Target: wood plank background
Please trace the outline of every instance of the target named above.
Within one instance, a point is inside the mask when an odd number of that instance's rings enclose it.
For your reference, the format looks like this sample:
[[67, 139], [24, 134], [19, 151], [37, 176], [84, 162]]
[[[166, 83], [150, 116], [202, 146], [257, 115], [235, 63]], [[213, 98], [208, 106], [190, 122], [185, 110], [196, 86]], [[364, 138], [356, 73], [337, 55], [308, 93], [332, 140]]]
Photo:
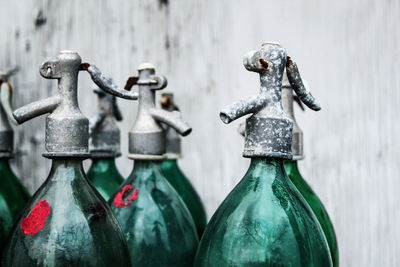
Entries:
[[[400, 57], [400, 2], [391, 0], [373, 1], [348, 0], [326, 1], [313, 0], [229, 1], [202, 0], [99, 1], [0, 0], [0, 70], [17, 64], [22, 69], [13, 79], [16, 107], [55, 94], [56, 81], [41, 79], [38, 70], [42, 62], [57, 55], [60, 49], [78, 50], [84, 61], [95, 64], [122, 86], [128, 76], [136, 74], [136, 68], [143, 60], [156, 64], [158, 73], [168, 76], [169, 86], [163, 91], [173, 91], [185, 118], [193, 127], [193, 133], [184, 140], [184, 157], [180, 164], [200, 193], [210, 216], [247, 170], [249, 161], [241, 157], [243, 141], [236, 132], [237, 124], [225, 125], [219, 120], [218, 111], [224, 106], [258, 91], [258, 76], [245, 70], [242, 64], [242, 55], [251, 50], [258, 49], [263, 41], [278, 41], [286, 47], [289, 55], [295, 59], [303, 76], [311, 86], [312, 92], [323, 107], [318, 114], [309, 110], [297, 114], [298, 121], [304, 132], [306, 158], [300, 165], [303, 173], [325, 204], [335, 225], [339, 241], [341, 266], [400, 266], [400, 196], [399, 115]], [[49, 161], [43, 158], [44, 117], [26, 123], [17, 129], [16, 140], [21, 156], [13, 162], [13, 167], [31, 192], [36, 191], [49, 172]], [[125, 118], [121, 125], [123, 155], [117, 162], [122, 173], [128, 176], [133, 163], [126, 158], [127, 148], [127, 132], [135, 117], [136, 103], [118, 100]], [[80, 76], [79, 100], [82, 111], [91, 117], [96, 109], [89, 76], [83, 72]]]

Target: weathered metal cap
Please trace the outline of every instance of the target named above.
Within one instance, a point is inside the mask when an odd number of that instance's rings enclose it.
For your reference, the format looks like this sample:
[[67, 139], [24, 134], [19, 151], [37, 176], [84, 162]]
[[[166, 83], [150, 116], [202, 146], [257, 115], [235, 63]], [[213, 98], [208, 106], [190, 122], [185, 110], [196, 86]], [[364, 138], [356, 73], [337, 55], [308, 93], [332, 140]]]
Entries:
[[[106, 91], [111, 90], [110, 79], [106, 78], [96, 67], [86, 63], [81, 64], [81, 58], [77, 52], [65, 50], [60, 52], [57, 58], [43, 63], [40, 69], [40, 74], [46, 79], [58, 79], [58, 91], [57, 95], [31, 103], [20, 108], [11, 113], [10, 93], [7, 97], [1, 97], [1, 101], [9, 117], [13, 118], [19, 124], [41, 115], [49, 113], [46, 119], [45, 150], [44, 157], [88, 157], [88, 140], [89, 134], [88, 127], [89, 121], [81, 112], [78, 105], [77, 96], [77, 88], [78, 74], [80, 70], [87, 70], [96, 84], [102, 85], [102, 89]], [[124, 95], [124, 90], [117, 88], [112, 88]], [[128, 97], [133, 97], [127, 93]]]
[[303, 159], [304, 155], [303, 154], [303, 133], [298, 125], [294, 115], [294, 107], [293, 109], [294, 98], [293, 89], [289, 81], [285, 72], [283, 77], [282, 88], [282, 104], [284, 112], [288, 115], [288, 117], [292, 119], [293, 123], [292, 143], [291, 148], [292, 154], [294, 160], [298, 160]]
[[[179, 112], [175, 111], [171, 112], [155, 107], [155, 101], [156, 91], [167, 87], [167, 81], [165, 77], [155, 75], [155, 69], [153, 65], [149, 63], [143, 63], [138, 68], [139, 75], [128, 79], [125, 89], [129, 91], [133, 85], [138, 85], [139, 89], [139, 105], [136, 119], [132, 128], [129, 132], [128, 138], [129, 142], [129, 152], [128, 157], [132, 159], [138, 159], [151, 160], [164, 159], [166, 150], [165, 139], [165, 132], [161, 125], [167, 125], [175, 129], [179, 134], [184, 136], [190, 133], [191, 129], [181, 118]], [[111, 90], [108, 92], [119, 97], [124, 97]]]
[[283, 111], [281, 100], [281, 90], [283, 73], [286, 66], [289, 81], [299, 98], [309, 107], [316, 110], [321, 109], [311, 94], [305, 89], [295, 63], [288, 57], [284, 48], [278, 44], [274, 43], [264, 43], [260, 50], [249, 52], [244, 57], [243, 64], [247, 70], [259, 73], [261, 86], [259, 95], [243, 100], [239, 101], [221, 110], [220, 115], [221, 120], [225, 123], [229, 123], [247, 114], [253, 115], [246, 119], [244, 157], [271, 157], [288, 159], [292, 158], [291, 149], [293, 122]]
[[148, 63], [145, 63], [140, 65], [138, 69], [139, 73], [136, 84], [139, 86], [139, 107], [135, 123], [129, 133], [129, 153], [128, 157], [134, 159], [161, 159], [165, 158], [166, 149], [165, 138], [165, 132], [160, 123], [174, 128], [180, 135], [186, 136], [191, 132], [191, 128], [181, 119], [179, 111], [169, 111], [158, 108], [155, 107], [155, 101], [156, 91], [165, 88], [167, 85], [167, 81], [165, 77], [155, 75], [155, 67]]
[[[172, 159], [181, 157], [181, 138], [177, 131], [172, 128], [173, 127], [167, 126], [165, 128], [166, 156], [166, 157]], [[163, 93], [161, 97], [160, 104], [163, 109], [166, 110], [173, 112], [174, 111], [179, 111], [179, 110], [174, 101], [173, 93]]]
[[14, 111], [13, 116], [18, 123], [22, 123], [43, 114], [50, 113], [46, 118], [45, 150], [44, 157], [88, 157], [88, 120], [79, 110], [77, 99], [77, 83], [81, 62], [81, 57], [75, 51], [61, 51], [56, 60], [50, 60], [42, 64], [40, 69], [40, 73], [45, 79], [58, 79], [58, 91], [57, 95], [46, 99], [40, 100], [24, 106]]
[[114, 158], [120, 156], [120, 131], [115, 121], [122, 121], [122, 115], [118, 107], [116, 97], [106, 93], [101, 90], [96, 86], [93, 90], [98, 96], [98, 113], [96, 116], [89, 120], [89, 150], [92, 158]]

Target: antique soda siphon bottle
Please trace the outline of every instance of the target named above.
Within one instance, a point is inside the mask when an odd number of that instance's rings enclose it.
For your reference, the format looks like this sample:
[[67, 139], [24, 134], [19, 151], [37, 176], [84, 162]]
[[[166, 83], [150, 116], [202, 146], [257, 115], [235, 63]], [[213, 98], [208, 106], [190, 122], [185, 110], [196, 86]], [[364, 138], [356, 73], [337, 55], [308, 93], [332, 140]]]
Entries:
[[[129, 254], [124, 236], [118, 223], [107, 204], [88, 181], [82, 168], [82, 160], [88, 157], [88, 120], [79, 110], [77, 98], [77, 84], [79, 71], [87, 68], [90, 64], [81, 64], [81, 58], [75, 51], [61, 51], [56, 59], [45, 62], [41, 67], [40, 73], [45, 79], [58, 79], [58, 94], [49, 98], [37, 101], [15, 110], [12, 115], [19, 124], [38, 116], [50, 113], [46, 118], [46, 127], [45, 150], [44, 156], [52, 160], [52, 165], [50, 173], [47, 179], [30, 200], [14, 228], [3, 253], [2, 266], [49, 266], [53, 267], [70, 266], [130, 266]], [[102, 82], [103, 89], [108, 84], [108, 80], [98, 79]], [[7, 110], [11, 110], [9, 101]], [[7, 104], [2, 98], [3, 105]]]
[[264, 43], [260, 50], [250, 52], [245, 55], [243, 62], [246, 69], [260, 74], [260, 93], [256, 96], [237, 102], [221, 111], [220, 116], [223, 123], [229, 123], [247, 114], [252, 114], [246, 121], [245, 146], [243, 156], [251, 158], [250, 166], [244, 177], [223, 202], [212, 217], [206, 229], [200, 242], [195, 261], [195, 266], [332, 266], [329, 249], [325, 237], [319, 224], [312, 211], [298, 191], [288, 179], [283, 166], [283, 160], [291, 158], [292, 120], [283, 113], [281, 101], [281, 91], [282, 77], [285, 66], [289, 75], [289, 79], [298, 96], [306, 105], [315, 110], [321, 109], [311, 95], [304, 87], [295, 63], [287, 55], [285, 49], [278, 44], [272, 43]]
[[293, 156], [292, 160], [285, 161], [284, 166], [287, 174], [289, 178], [305, 199], [313, 211], [321, 226], [327, 240], [332, 258], [333, 266], [339, 266], [339, 254], [337, 242], [333, 225], [326, 210], [318, 197], [302, 176], [298, 168], [298, 160], [304, 159], [303, 152], [303, 132], [299, 127], [295, 119], [293, 105], [294, 96], [293, 93], [293, 89], [285, 73], [283, 78], [282, 89], [282, 103], [284, 112], [293, 120], [293, 133], [291, 149]]
[[90, 156], [92, 160], [92, 164], [87, 173], [88, 178], [106, 201], [108, 201], [124, 180], [116, 167], [115, 158], [121, 155], [120, 150], [120, 131], [115, 121], [122, 121], [122, 115], [117, 104], [116, 97], [106, 93], [97, 88], [92, 91], [98, 95], [98, 114], [89, 121], [89, 146]]
[[[0, 254], [2, 253], [4, 245], [12, 227], [29, 199], [30, 195], [11, 169], [8, 161], [13, 157], [13, 145], [14, 133], [11, 127], [6, 114], [2, 105], [0, 105]], [[10, 92], [12, 89], [10, 83], [6, 81], [10, 75], [13, 74], [15, 69], [11, 70], [11, 71], [0, 73], [0, 79], [1, 91]]]
[[[184, 202], [189, 210], [194, 220], [199, 237], [202, 235], [207, 223], [207, 216], [202, 202], [194, 187], [182, 171], [178, 165], [178, 160], [181, 156], [181, 137], [172, 127], [166, 126], [165, 132], [166, 140], [166, 159], [162, 162], [161, 169], [165, 177], [171, 185], [172, 185]], [[179, 111], [178, 107], [175, 105], [172, 93], [163, 93], [160, 102], [162, 108], [171, 111]]]
[[[139, 87], [139, 105], [136, 120], [129, 134], [129, 158], [134, 160], [134, 166], [132, 172], [109, 202], [126, 236], [133, 266], [192, 266], [198, 242], [198, 238], [195, 225], [188, 209], [177, 193], [164, 177], [161, 168], [162, 162], [165, 158], [165, 133], [160, 123], [173, 127], [178, 133], [184, 136], [190, 133], [191, 129], [180, 117], [178, 112], [170, 112], [155, 107], [155, 92], [166, 87], [167, 82], [164, 77], [155, 75], [155, 68], [150, 64], [146, 63], [139, 66], [139, 76], [130, 78], [125, 87], [128, 91], [136, 83]], [[93, 69], [89, 67], [88, 72], [96, 73]]]

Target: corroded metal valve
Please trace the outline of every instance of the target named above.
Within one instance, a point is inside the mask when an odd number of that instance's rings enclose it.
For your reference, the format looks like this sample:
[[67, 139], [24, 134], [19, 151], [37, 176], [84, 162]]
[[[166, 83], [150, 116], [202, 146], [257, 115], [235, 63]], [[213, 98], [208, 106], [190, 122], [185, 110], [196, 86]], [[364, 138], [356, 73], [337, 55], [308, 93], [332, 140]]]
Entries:
[[[183, 121], [178, 111], [168, 111], [156, 107], [155, 104], [156, 91], [167, 87], [167, 81], [165, 77], [155, 75], [155, 67], [147, 62], [138, 67], [139, 76], [129, 78], [124, 90], [130, 90], [133, 85], [138, 85], [139, 89], [139, 104], [137, 116], [133, 126], [129, 133], [129, 152], [128, 157], [132, 159], [161, 159], [165, 158], [165, 132], [161, 124], [165, 124], [175, 129], [180, 135], [185, 136], [191, 132], [191, 128]], [[120, 97], [119, 93], [111, 90], [110, 93]]]
[[122, 121], [122, 115], [118, 106], [116, 97], [101, 90], [96, 86], [92, 91], [98, 96], [98, 114], [89, 120], [89, 150], [92, 158], [112, 158], [120, 156], [120, 131], [115, 121]]
[[[181, 155], [181, 138], [177, 131], [171, 127], [167, 126], [165, 128], [166, 156], [171, 159], [174, 158], [179, 158]], [[174, 101], [174, 97], [173, 93], [163, 93], [161, 96], [160, 104], [163, 109], [166, 110], [173, 112], [179, 112], [179, 108], [177, 106]]]
[[88, 149], [89, 121], [81, 112], [78, 105], [77, 94], [77, 84], [79, 71], [84, 70], [88, 71], [95, 83], [99, 85], [103, 90], [108, 91], [113, 90], [121, 93], [125, 98], [136, 99], [137, 95], [118, 88], [95, 67], [87, 63], [81, 63], [81, 58], [76, 51], [60, 51], [57, 59], [44, 62], [40, 69], [41, 76], [48, 79], [58, 79], [58, 93], [54, 96], [31, 103], [17, 109], [11, 113], [12, 110], [10, 101], [11, 93], [9, 90], [3, 94], [1, 100], [3, 105], [9, 116], [14, 119], [19, 124], [41, 115], [49, 113], [46, 119], [45, 153], [43, 155], [47, 157], [89, 157]]
[[299, 73], [296, 65], [290, 57], [287, 57], [286, 50], [278, 44], [274, 43], [264, 43], [260, 50], [247, 53], [244, 57], [243, 64], [247, 70], [259, 73], [260, 77], [260, 93], [257, 95], [245, 100], [241, 100], [221, 110], [220, 115], [221, 120], [225, 123], [229, 123], [247, 114], [253, 114], [246, 120], [244, 157], [279, 157], [288, 159], [292, 157], [291, 150], [293, 122], [283, 111], [281, 100], [281, 92], [283, 73], [286, 68], [289, 83], [298, 96], [300, 100], [313, 110], [319, 110], [320, 106], [316, 102], [312, 95], [306, 90]]

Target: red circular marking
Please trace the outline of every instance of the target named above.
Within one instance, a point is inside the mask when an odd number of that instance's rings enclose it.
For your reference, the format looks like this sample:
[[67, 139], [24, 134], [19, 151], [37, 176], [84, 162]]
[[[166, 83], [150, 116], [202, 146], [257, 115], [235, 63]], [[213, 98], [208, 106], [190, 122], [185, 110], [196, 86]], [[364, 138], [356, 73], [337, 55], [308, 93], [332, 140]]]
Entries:
[[30, 214], [22, 220], [21, 225], [21, 230], [27, 235], [34, 235], [36, 234], [43, 228], [47, 218], [50, 213], [50, 207], [47, 201], [43, 200], [38, 203], [32, 210]]
[[[129, 195], [129, 193], [131, 193], [134, 187], [131, 185], [127, 185], [123, 187], [122, 191], [117, 193], [115, 197], [113, 202], [115, 207], [120, 208], [131, 206], [136, 199], [137, 201], [138, 196], [138, 192], [137, 188], [133, 193]], [[126, 198], [125, 202], [124, 200], [124, 194]]]

